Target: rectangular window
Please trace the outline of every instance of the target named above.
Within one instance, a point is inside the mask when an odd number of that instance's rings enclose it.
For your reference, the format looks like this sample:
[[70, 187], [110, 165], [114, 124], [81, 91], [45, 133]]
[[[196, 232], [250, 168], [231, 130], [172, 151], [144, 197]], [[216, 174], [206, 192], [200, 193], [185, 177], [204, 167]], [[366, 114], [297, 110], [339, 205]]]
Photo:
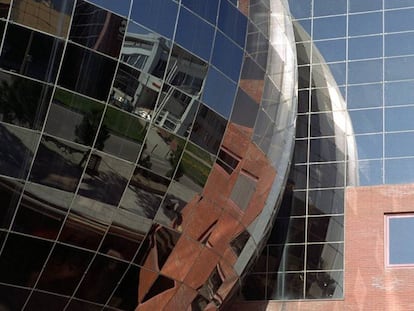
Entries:
[[385, 220], [385, 234], [386, 238], [385, 249], [386, 265], [391, 267], [406, 266], [414, 266], [414, 241], [413, 237], [414, 231], [414, 214], [395, 214], [391, 215], [386, 215]]

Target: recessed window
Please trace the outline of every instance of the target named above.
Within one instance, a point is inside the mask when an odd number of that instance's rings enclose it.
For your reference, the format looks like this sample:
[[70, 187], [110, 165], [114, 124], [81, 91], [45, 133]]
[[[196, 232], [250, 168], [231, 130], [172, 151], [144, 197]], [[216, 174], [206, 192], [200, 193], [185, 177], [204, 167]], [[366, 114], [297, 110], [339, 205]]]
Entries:
[[388, 266], [399, 266], [414, 265], [414, 240], [412, 239], [414, 232], [414, 214], [402, 214], [398, 215], [386, 215], [386, 262]]

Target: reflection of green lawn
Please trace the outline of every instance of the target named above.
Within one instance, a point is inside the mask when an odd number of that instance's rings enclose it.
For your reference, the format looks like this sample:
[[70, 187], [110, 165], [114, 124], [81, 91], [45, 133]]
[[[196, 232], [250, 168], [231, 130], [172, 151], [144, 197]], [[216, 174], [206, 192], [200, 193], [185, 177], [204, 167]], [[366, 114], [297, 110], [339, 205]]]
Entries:
[[211, 168], [209, 167], [197, 160], [189, 154], [188, 153], [184, 153], [182, 158], [181, 165], [185, 175], [195, 182], [197, 184], [203, 187], [205, 184], [207, 180], [207, 178], [210, 172]]
[[104, 123], [110, 132], [132, 139], [136, 141], [143, 142], [145, 135], [146, 130], [137, 117], [135, 117], [111, 107], [108, 107], [105, 116]]
[[185, 150], [192, 154], [196, 157], [206, 162], [207, 163], [212, 164], [213, 162], [212, 156], [207, 152], [202, 149], [191, 143], [188, 143]]
[[[111, 133], [137, 141], [142, 142], [145, 135], [145, 128], [140, 122], [138, 118], [118, 110], [112, 107], [108, 107], [105, 115], [104, 124]], [[93, 111], [103, 111], [104, 105], [100, 103], [84, 97], [59, 89], [57, 89], [53, 98], [61, 104], [71, 109], [84, 115]]]

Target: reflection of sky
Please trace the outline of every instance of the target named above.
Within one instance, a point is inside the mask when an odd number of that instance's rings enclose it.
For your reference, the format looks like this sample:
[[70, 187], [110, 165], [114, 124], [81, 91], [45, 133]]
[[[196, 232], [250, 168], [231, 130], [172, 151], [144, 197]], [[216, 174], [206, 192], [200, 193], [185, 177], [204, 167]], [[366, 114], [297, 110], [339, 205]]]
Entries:
[[389, 219], [389, 264], [410, 264], [414, 263], [414, 241], [413, 237], [414, 221], [414, 217], [393, 217]]
[[121, 15], [126, 16], [128, 15], [130, 6], [131, 0], [89, 0], [89, 2], [94, 3], [102, 7], [112, 11]]

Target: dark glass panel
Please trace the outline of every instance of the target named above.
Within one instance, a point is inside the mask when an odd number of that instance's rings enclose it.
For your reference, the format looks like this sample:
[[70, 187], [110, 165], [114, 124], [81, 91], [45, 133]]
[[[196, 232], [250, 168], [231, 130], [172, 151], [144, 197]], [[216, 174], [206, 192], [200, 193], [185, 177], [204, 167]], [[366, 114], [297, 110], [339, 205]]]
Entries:
[[296, 133], [296, 138], [304, 138], [308, 137], [308, 133], [309, 131], [308, 127], [309, 121], [309, 115], [299, 115], [298, 114], [296, 124], [297, 122]]
[[6, 311], [22, 310], [23, 307], [30, 292], [29, 290], [22, 289], [4, 285], [0, 285], [0, 309]]
[[224, 32], [228, 36], [242, 47], [244, 47], [246, 38], [247, 19], [236, 7], [232, 5], [227, 1], [221, 1], [220, 6], [218, 24], [218, 28]]
[[298, 113], [304, 113], [309, 112], [309, 90], [303, 90], [298, 92]]
[[[244, 280], [244, 283], [242, 287], [242, 294], [244, 299], [249, 300], [265, 300], [266, 298], [266, 274], [248, 274]], [[202, 307], [201, 310], [205, 310]]]
[[[123, 310], [133, 310], [137, 307], [138, 303], [138, 294], [140, 282], [140, 268], [131, 265], [125, 275], [120, 282], [116, 290], [109, 301], [108, 304], [113, 307], [116, 307]], [[146, 289], [145, 284], [143, 284]]]
[[82, 45], [109, 55], [117, 58], [119, 55], [123, 39], [127, 21], [124, 19], [114, 14], [83, 1], [78, 1], [76, 5], [71, 25], [71, 30], [69, 35], [69, 39]]
[[304, 260], [305, 249], [304, 245], [287, 245], [283, 246], [269, 246], [267, 269], [268, 269], [268, 272], [278, 272], [295, 271], [299, 271], [304, 269]]
[[239, 87], [237, 94], [235, 102], [231, 116], [231, 122], [247, 128], [253, 129], [255, 124], [256, 119], [258, 114], [259, 106], [257, 102], [255, 101], [247, 94], [241, 89]]
[[22, 286], [31, 287], [34, 285], [48, 255], [51, 247], [51, 243], [45, 241], [27, 237], [14, 234], [9, 234], [0, 259], [0, 282], [3, 282]]
[[0, 66], [6, 69], [31, 77], [48, 82], [54, 82], [56, 78], [58, 67], [61, 59], [63, 48], [63, 43], [62, 41], [35, 31], [31, 31], [25, 28], [16, 25], [10, 24], [8, 28], [0, 59]]
[[9, 13], [10, 5], [11, 0], [2, 0], [0, 3], [0, 18], [7, 18]]
[[307, 162], [308, 148], [308, 140], [296, 140], [295, 144], [294, 153], [294, 163], [297, 164], [301, 163], [305, 163]]
[[305, 239], [305, 218], [278, 218], [275, 222], [274, 228], [271, 236], [269, 239], [268, 244], [275, 244], [296, 243], [303, 243]]
[[339, 139], [342, 137], [335, 137], [331, 138], [310, 139], [310, 151], [309, 158], [310, 156], [309, 162], [324, 162], [337, 161], [341, 161], [345, 160], [345, 139]]
[[[311, 117], [311, 136], [313, 137], [328, 136], [335, 136], [336, 132], [335, 124], [332, 111], [327, 113], [325, 113], [311, 114], [310, 119]], [[308, 116], [303, 116], [306, 117]]]
[[234, 82], [230, 80], [221, 73], [214, 68], [210, 67], [207, 79], [205, 85], [202, 99], [207, 105], [222, 115], [227, 118], [230, 116], [235, 96], [237, 90], [237, 86]]
[[175, 41], [190, 51], [208, 61], [210, 58], [214, 35], [214, 28], [210, 25], [184, 8], [181, 8], [175, 37]]
[[131, 19], [142, 24], [152, 29], [169, 38], [173, 37], [177, 14], [178, 8], [178, 4], [170, 0], [153, 0], [151, 1], [135, 1], [132, 6]]
[[213, 154], [217, 153], [222, 140], [227, 123], [226, 120], [205, 106], [201, 105], [196, 117], [192, 132], [190, 138], [190, 140], [202, 148], [208, 151]]
[[57, 36], [64, 37], [67, 35], [70, 22], [70, 18], [75, 0], [64, 0], [49, 2], [33, 0], [14, 0], [13, 3], [11, 15], [11, 19], [14, 21], [34, 28]]
[[[8, 229], [13, 218], [21, 193], [23, 184], [21, 182], [10, 179], [2, 178], [0, 180], [0, 228], [6, 228]], [[0, 241], [0, 248], [2, 243]]]
[[302, 66], [298, 67], [298, 85], [299, 89], [305, 89], [310, 87], [310, 67], [308, 66]]
[[[82, 144], [89, 146], [92, 146], [99, 126], [104, 108], [102, 104], [82, 96], [77, 95], [67, 91], [57, 88], [53, 97], [45, 127], [45, 131], [52, 135], [56, 136]], [[104, 137], [98, 136], [97, 145]]]
[[321, 217], [312, 217], [308, 218], [307, 234], [308, 232], [307, 238], [309, 242], [324, 242], [339, 241], [343, 241], [343, 235], [344, 229], [343, 220], [343, 216], [325, 216]]
[[157, 296], [162, 294], [166, 291], [172, 289], [175, 285], [175, 281], [162, 275], [158, 275], [158, 277], [149, 289], [148, 291], [142, 300], [142, 304], [143, 303]]
[[317, 215], [322, 214], [340, 214], [344, 212], [344, 189], [328, 189], [326, 190], [317, 190], [309, 191], [309, 199], [308, 206], [310, 215], [311, 214]]
[[110, 296], [123, 275], [127, 267], [126, 263], [103, 256], [97, 255], [88, 270], [75, 294], [76, 297], [93, 302], [104, 304]]
[[183, 215], [187, 216], [189, 214], [182, 213], [187, 204], [191, 200], [196, 196], [196, 192], [193, 191], [180, 183], [173, 182], [170, 186], [167, 194], [160, 209], [158, 211], [155, 220], [160, 223], [174, 229], [178, 231], [182, 231]]
[[199, 106], [198, 101], [193, 97], [185, 94], [170, 86], [165, 84], [163, 88], [157, 108], [154, 114], [155, 124], [181, 136], [187, 137], [190, 133], [194, 118]]
[[63, 310], [69, 300], [67, 297], [63, 297], [49, 293], [45, 293], [36, 291], [34, 291], [31, 296], [24, 310], [32, 311], [47, 310]]
[[92, 254], [87, 252], [63, 245], [57, 244], [54, 249], [45, 267], [36, 288], [65, 295], [72, 295], [72, 294], [82, 277], [92, 257]]
[[39, 141], [40, 137], [39, 133], [32, 132], [21, 128], [0, 123], [0, 145], [2, 146], [0, 149], [0, 174], [11, 176], [13, 177], [25, 179], [28, 173], [31, 163], [33, 159], [33, 155]]
[[306, 273], [306, 299], [310, 299], [343, 298], [343, 271], [333, 271], [331, 272], [326, 272]]
[[13, 230], [48, 239], [55, 239], [65, 218], [66, 212], [72, 200], [73, 194], [60, 190], [31, 183], [27, 183], [18, 212], [14, 221]]
[[[120, 205], [122, 208], [146, 218], [153, 219], [155, 216], [170, 182], [169, 180], [142, 168], [136, 168], [124, 195]], [[145, 162], [140, 164], [144, 166]]]
[[130, 114], [121, 111], [112, 107], [107, 107], [101, 128], [99, 132], [98, 137], [95, 143], [95, 148], [106, 152], [132, 162], [135, 162], [141, 149], [148, 127], [148, 123]]
[[70, 311], [101, 311], [103, 307], [103, 305], [99, 305], [75, 299], [71, 299], [70, 303], [66, 309], [65, 307], [65, 310]]
[[43, 123], [49, 103], [51, 94], [51, 88], [43, 84], [2, 72], [0, 72], [0, 92], [2, 95], [0, 99], [0, 105], [1, 121], [29, 128], [40, 129], [42, 128]]
[[146, 234], [149, 230], [151, 226], [151, 221], [136, 215], [128, 211], [121, 209], [117, 209], [113, 217], [113, 221], [100, 247], [99, 252], [103, 253], [109, 256], [122, 259], [128, 261], [132, 260], [138, 248], [144, 240]]
[[330, 243], [328, 244], [312, 244], [307, 246], [307, 259], [306, 270], [330, 270], [343, 269], [344, 253], [344, 243]]
[[201, 89], [204, 83], [206, 76], [208, 67], [206, 62], [193, 55], [176, 45], [174, 45], [167, 69], [166, 82], [193, 96], [199, 98], [201, 93]]
[[154, 224], [148, 234], [135, 259], [135, 262], [141, 266], [150, 268], [157, 271], [161, 271], [161, 270], [175, 246], [181, 235], [177, 232], [157, 224]]
[[74, 144], [47, 136], [43, 136], [30, 174], [30, 180], [35, 182], [66, 191], [74, 192], [77, 187], [80, 178], [88, 155], [89, 154], [87, 150]]
[[[304, 191], [294, 191], [291, 203], [291, 208], [290, 212], [287, 216], [300, 216], [305, 215], [306, 211], [306, 192]], [[293, 188], [295, 187], [293, 183]]]
[[303, 273], [274, 273], [268, 274], [267, 287], [267, 295], [266, 299], [270, 300], [279, 299], [285, 300], [294, 299], [303, 299], [304, 275]]
[[89, 0], [89, 2], [94, 3], [102, 7], [107, 9], [124, 16], [128, 16], [130, 7], [131, 0], [119, 0], [115, 1], [111, 0]]
[[290, 171], [290, 178], [294, 184], [295, 185], [295, 189], [306, 189], [307, 187], [307, 166], [305, 165], [294, 165]]
[[148, 73], [156, 77], [161, 78], [164, 76], [167, 62], [171, 48], [171, 42], [160, 35], [152, 32], [132, 22], [130, 22], [128, 26], [125, 39], [121, 53], [121, 60], [126, 63], [140, 70], [145, 73]]
[[237, 82], [239, 78], [243, 56], [243, 51], [223, 35], [219, 32], [217, 32], [215, 40], [212, 58], [212, 64], [214, 65], [231, 79]]
[[218, 5], [219, 1], [217, 0], [211, 0], [207, 2], [203, 2], [196, 0], [182, 0], [182, 4], [197, 14], [210, 22], [210, 23], [215, 24], [216, 22]]
[[95, 98], [106, 102], [109, 92], [116, 66], [116, 62], [106, 57], [72, 44], [68, 44], [65, 53], [58, 82], [62, 86], [88, 96]]
[[170, 133], [163, 129], [155, 127], [152, 127], [149, 132], [145, 142], [143, 150], [138, 163], [142, 166], [162, 176], [173, 178], [175, 172], [179, 162], [184, 147], [185, 141], [181, 138]]
[[105, 155], [97, 152], [93, 152], [87, 165], [86, 171], [81, 183], [79, 191], [78, 190], [79, 195], [107, 204], [117, 206], [128, 182], [128, 180], [132, 172], [133, 165]]
[[319, 188], [340, 187], [344, 186], [344, 182], [345, 166], [343, 162], [339, 163], [332, 163], [314, 164], [310, 165], [309, 170], [309, 188]]

